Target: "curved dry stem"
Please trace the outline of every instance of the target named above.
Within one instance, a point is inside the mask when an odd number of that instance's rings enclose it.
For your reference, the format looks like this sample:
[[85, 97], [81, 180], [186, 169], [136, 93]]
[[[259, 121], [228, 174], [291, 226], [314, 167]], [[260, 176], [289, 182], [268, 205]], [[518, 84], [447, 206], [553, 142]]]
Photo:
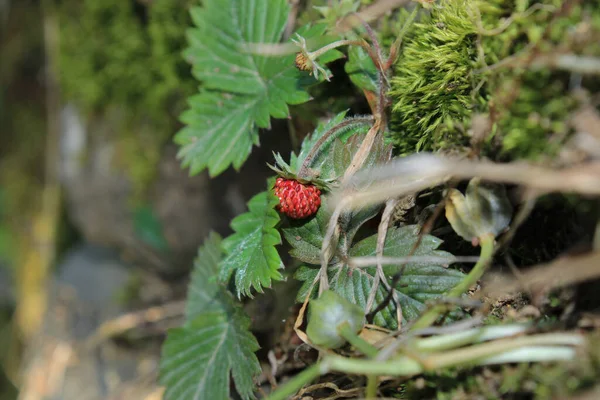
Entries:
[[419, 256], [411, 255], [413, 256], [399, 257], [389, 257], [383, 256], [379, 257], [375, 256], [353, 257], [348, 259], [347, 262], [348, 266], [355, 268], [365, 268], [375, 266], [377, 265], [378, 261], [387, 265], [400, 265], [408, 263], [427, 263], [447, 265], [458, 262], [465, 263], [476, 263], [480, 257], [474, 256], [456, 256], [450, 259], [446, 257], [432, 256]]
[[343, 207], [343, 203], [335, 209], [330, 218], [326, 233], [323, 239], [320, 257], [321, 265], [319, 272], [317, 276], [319, 279], [319, 297], [322, 293], [322, 292], [329, 289], [329, 284], [327, 271], [330, 258], [333, 254], [333, 249], [334, 245], [332, 240], [338, 227], [338, 223]]
[[342, 184], [346, 183], [362, 166], [368, 157], [374, 143], [376, 137], [380, 130], [380, 120], [376, 120], [374, 124], [367, 133], [364, 138], [358, 150], [355, 154], [349, 166], [346, 170], [344, 176], [342, 180]]
[[364, 125], [374, 122], [374, 116], [365, 116], [363, 117], [354, 117], [348, 118], [333, 127], [324, 134], [315, 144], [304, 160], [298, 172], [298, 176], [301, 178], [306, 177], [309, 170], [309, 167], [312, 162], [323, 150], [323, 145], [334, 139], [339, 135], [343, 133], [345, 129], [356, 125]]
[[[341, 204], [350, 209], [354, 209], [382, 203], [391, 197], [408, 195], [440, 184], [452, 178], [467, 179], [477, 177], [491, 182], [517, 184], [533, 189], [541, 193], [550, 192], [573, 192], [588, 195], [600, 195], [600, 162], [594, 161], [568, 168], [557, 169], [531, 165], [523, 162], [503, 163], [496, 163], [484, 161], [458, 160], [429, 153], [421, 153], [399, 159], [382, 166], [363, 171], [347, 181], [338, 191], [332, 193], [331, 204], [336, 207]], [[346, 189], [352, 187], [351, 193]]]
[[[383, 252], [388, 229], [392, 214], [399, 199], [395, 198], [387, 201], [378, 229], [378, 233], [376, 249], [376, 260], [377, 272], [375, 275], [368, 298], [365, 309], [365, 313], [369, 313], [372, 309], [377, 291], [379, 287], [380, 280], [387, 284], [387, 280], [383, 271], [382, 262]], [[400, 326], [402, 318], [401, 308], [397, 315], [399, 327]], [[399, 308], [400, 306], [396, 298], [394, 300]], [[386, 288], [390, 286], [388, 284]]]
[[[377, 19], [394, 9], [404, 6], [410, 2], [410, 0], [378, 0], [378, 1], [362, 9], [357, 13], [348, 15], [337, 24], [337, 29], [339, 33], [343, 33], [359, 25], [364, 21], [368, 23]], [[360, 17], [360, 19], [356, 17]]]

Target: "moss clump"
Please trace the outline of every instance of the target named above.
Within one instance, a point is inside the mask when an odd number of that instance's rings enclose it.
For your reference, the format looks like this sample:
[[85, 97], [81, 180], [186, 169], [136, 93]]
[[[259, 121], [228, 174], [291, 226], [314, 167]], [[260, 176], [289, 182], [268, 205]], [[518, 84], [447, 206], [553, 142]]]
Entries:
[[[570, 75], [545, 68], [533, 70], [528, 63], [538, 54], [549, 54], [565, 48], [580, 54], [588, 54], [596, 48], [600, 30], [586, 18], [594, 20], [594, 5], [585, 4], [566, 7], [563, 0], [539, 1], [534, 9], [531, 2], [503, 0], [486, 1], [442, 0], [425, 16], [411, 28], [396, 66], [390, 94], [394, 102], [392, 116], [392, 137], [400, 153], [456, 148], [468, 144], [472, 117], [476, 112], [488, 114], [491, 124], [484, 148], [488, 155], [512, 158], [519, 157], [535, 159], [555, 152], [568, 136], [567, 118], [577, 103], [568, 91]], [[586, 24], [587, 31], [579, 36], [575, 34], [580, 24]]]
[[[421, 21], [414, 24], [410, 31], [393, 78], [391, 94], [394, 100], [393, 110], [395, 137], [395, 142], [402, 153], [443, 147], [447, 144], [442, 138], [447, 134], [454, 134], [443, 128], [445, 121], [461, 121], [469, 117], [475, 105], [471, 95], [473, 83], [471, 77], [477, 55], [474, 44], [476, 29], [468, 14], [465, 0], [451, 0], [443, 2]], [[458, 137], [453, 137], [450, 142], [455, 142]]]

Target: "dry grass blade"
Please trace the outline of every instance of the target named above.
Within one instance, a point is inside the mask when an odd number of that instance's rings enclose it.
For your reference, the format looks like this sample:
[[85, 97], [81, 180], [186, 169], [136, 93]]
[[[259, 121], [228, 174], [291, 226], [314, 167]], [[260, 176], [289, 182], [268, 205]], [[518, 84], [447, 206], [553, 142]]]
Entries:
[[506, 276], [491, 276], [484, 281], [484, 294], [491, 297], [496, 297], [505, 295], [510, 293], [529, 289], [533, 291], [544, 291], [559, 287], [580, 283], [592, 279], [600, 277], [600, 251], [595, 251], [582, 256], [568, 257], [564, 257], [548, 264], [540, 265], [521, 273], [518, 278]]
[[156, 322], [170, 318], [176, 318], [184, 315], [185, 301], [175, 301], [159, 306], [151, 307], [143, 310], [125, 314], [105, 322], [101, 325], [91, 337], [87, 340], [86, 345], [93, 348], [104, 341], [137, 327], [143, 324]]
[[367, 256], [363, 257], [354, 257], [347, 260], [348, 265], [354, 268], [358, 268], [371, 267], [375, 266], [379, 263], [389, 265], [399, 265], [413, 262], [416, 263], [428, 263], [444, 265], [459, 262], [474, 263], [478, 261], [479, 257], [475, 256], [454, 257], [452, 258], [445, 257], [425, 256], [388, 257], [384, 256], [379, 257], [375, 256]]
[[[479, 161], [458, 160], [428, 153], [422, 153], [403, 158], [382, 166], [359, 172], [336, 192], [332, 193], [331, 206], [336, 208], [351, 209], [382, 203], [391, 198], [405, 195], [438, 185], [452, 178], [467, 179], [478, 177], [488, 181], [522, 185], [540, 192], [572, 192], [588, 195], [600, 195], [600, 162], [595, 161], [568, 168], [558, 169], [535, 166], [523, 162], [507, 163], [498, 163]], [[349, 186], [355, 190], [349, 191]]]
[[[376, 294], [379, 287], [380, 279], [388, 291], [392, 290], [387, 282], [387, 279], [383, 271], [382, 259], [383, 255], [385, 241], [392, 214], [398, 201], [397, 199], [390, 199], [386, 204], [378, 230], [377, 244], [375, 262], [376, 260], [377, 270], [369, 295], [365, 309], [365, 313], [369, 313], [371, 310], [374, 303]], [[402, 319], [400, 306], [397, 308], [399, 314], [397, 315], [398, 325], [400, 326]], [[396, 298], [394, 298], [398, 307], [399, 305]]]
[[300, 392], [291, 399], [293, 400], [297, 400], [309, 398], [306, 394], [315, 392], [319, 390], [326, 389], [334, 390], [335, 394], [326, 399], [335, 399], [340, 398], [355, 397], [363, 388], [356, 388], [345, 390], [340, 388], [335, 384], [331, 382], [323, 382], [325, 383], [320, 383], [309, 386], [300, 390]]

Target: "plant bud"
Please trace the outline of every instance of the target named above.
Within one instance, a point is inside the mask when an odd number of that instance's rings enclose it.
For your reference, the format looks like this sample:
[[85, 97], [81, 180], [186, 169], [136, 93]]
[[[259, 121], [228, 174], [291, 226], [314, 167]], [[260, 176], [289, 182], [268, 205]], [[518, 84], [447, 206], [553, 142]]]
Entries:
[[303, 52], [298, 52], [296, 55], [295, 60], [295, 64], [298, 69], [302, 71], [312, 71], [312, 63], [307, 55]]
[[511, 220], [513, 209], [506, 195], [504, 187], [499, 185], [482, 184], [479, 178], [473, 178], [469, 183], [465, 195], [455, 189], [450, 189], [446, 206], [446, 216], [456, 233], [466, 240], [471, 241], [474, 245], [478, 245], [480, 237], [491, 234], [495, 237], [507, 228]]
[[338, 328], [341, 324], [347, 322], [352, 330], [357, 333], [362, 329], [364, 322], [364, 314], [362, 309], [336, 293], [330, 290], [323, 292], [319, 299], [311, 300], [309, 307], [309, 320], [306, 332], [310, 340], [314, 345], [325, 348], [332, 349], [338, 348], [344, 345], [347, 341], [339, 333]]

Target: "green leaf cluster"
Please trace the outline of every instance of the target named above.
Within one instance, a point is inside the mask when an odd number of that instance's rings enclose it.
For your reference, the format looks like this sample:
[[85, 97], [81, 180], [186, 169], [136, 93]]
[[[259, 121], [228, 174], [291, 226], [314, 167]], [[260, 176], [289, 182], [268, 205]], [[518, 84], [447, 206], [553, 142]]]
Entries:
[[[347, 257], [375, 256], [377, 235], [373, 235], [355, 243], [354, 239], [362, 225], [379, 213], [380, 207], [376, 206], [344, 213], [340, 218], [340, 232], [336, 245], [336, 251], [329, 262], [328, 273], [331, 289], [353, 303], [365, 308], [376, 272], [376, 266], [365, 268], [352, 268], [343, 260]], [[461, 272], [437, 265], [413, 263], [406, 266], [395, 290], [401, 306], [405, 320], [415, 319], [425, 307], [425, 301], [438, 297], [457, 284], [464, 276]], [[295, 258], [310, 265], [303, 266], [295, 273], [295, 278], [304, 282], [296, 299], [301, 302], [305, 299], [319, 270], [321, 249], [330, 216], [327, 197], [322, 199], [322, 206], [314, 217], [306, 221], [290, 221], [290, 226], [283, 229], [284, 236], [292, 247], [290, 254]], [[325, 174], [340, 176], [350, 164], [361, 144], [362, 134], [356, 133], [343, 141], [337, 138], [328, 153], [329, 161], [322, 167]], [[398, 228], [392, 228], [388, 233], [385, 244], [384, 255], [396, 257], [408, 256], [418, 237], [418, 228], [413, 226]], [[447, 257], [449, 263], [453, 255], [436, 249], [442, 241], [430, 235], [425, 235], [414, 254]], [[383, 136], [379, 136], [363, 168], [387, 161], [390, 155], [391, 147], [384, 144]], [[395, 305], [391, 304], [376, 316], [374, 323], [394, 329], [397, 325]], [[386, 277], [390, 280], [401, 268], [397, 265], [385, 265], [384, 269]], [[378, 304], [386, 297], [386, 291], [380, 286], [377, 291], [375, 300]], [[316, 289], [311, 295], [316, 295]]]
[[254, 398], [254, 385], [253, 378], [260, 373], [260, 365], [254, 352], [259, 348], [257, 341], [249, 330], [250, 320], [241, 307], [229, 292], [217, 282], [218, 266], [222, 258], [221, 239], [218, 235], [212, 233], [199, 252], [195, 264], [189, 289], [185, 313], [186, 321], [183, 327], [170, 330], [163, 348], [160, 369], [160, 382], [166, 386], [165, 398], [170, 400], [211, 399], [231, 399], [230, 386], [231, 375], [238, 393], [244, 400]]
[[[462, 280], [464, 276], [460, 271], [429, 263], [409, 263], [403, 269], [398, 265], [383, 265], [385, 276], [390, 282], [395, 274], [401, 272], [401, 277], [394, 289], [402, 310], [403, 320], [408, 321], [415, 319], [425, 308], [425, 302], [439, 297]], [[376, 272], [376, 265], [365, 268], [353, 268], [336, 257], [329, 266], [328, 273], [331, 289], [355, 304], [365, 308]], [[396, 257], [408, 256], [418, 237], [418, 226], [406, 226], [399, 228], [393, 228], [388, 231], [383, 254], [387, 256]], [[437, 249], [442, 241], [430, 235], [425, 235], [413, 255], [426, 256], [447, 257], [449, 263], [453, 258], [451, 254]], [[349, 251], [349, 257], [376, 256], [377, 235], [373, 235], [352, 245]], [[303, 301], [307, 295], [312, 283], [318, 272], [318, 268], [314, 266], [303, 266], [297, 272], [295, 277], [304, 283], [298, 294], [297, 301]], [[391, 302], [384, 310], [375, 316], [374, 323], [392, 329], [397, 329], [396, 306]], [[387, 292], [380, 284], [375, 299], [378, 305], [386, 296]], [[319, 255], [314, 253], [304, 259], [315, 259]]]
[[[279, 223], [279, 215], [273, 208], [279, 202], [272, 189], [255, 195], [248, 203], [249, 211], [236, 217], [230, 225], [236, 232], [224, 240], [223, 245], [226, 255], [220, 265], [220, 280], [227, 281], [233, 274], [235, 278], [235, 285], [238, 296], [251, 296], [251, 287], [262, 293], [262, 287], [271, 287], [271, 280], [282, 280], [283, 278], [279, 270], [283, 268], [283, 264], [275, 246], [281, 244], [281, 237], [275, 226]], [[269, 179], [269, 190], [275, 182]]]
[[[193, 75], [203, 84], [200, 92], [189, 99], [189, 108], [180, 118], [186, 125], [176, 136], [176, 142], [181, 146], [179, 154], [184, 166], [189, 167], [192, 175], [207, 168], [211, 176], [216, 176], [231, 165], [238, 170], [251, 152], [252, 146], [259, 144], [258, 128], [270, 128], [270, 117], [285, 118], [289, 116], [288, 104], [300, 104], [311, 99], [304, 87], [315, 80], [309, 79], [294, 66], [294, 54], [272, 58], [249, 50], [249, 44], [271, 44], [280, 42], [287, 21], [289, 6], [285, 0], [262, 1], [258, 0], [206, 0], [201, 7], [193, 7], [191, 11], [195, 27], [188, 32], [189, 46], [184, 54], [193, 67]], [[325, 26], [316, 26], [298, 31], [307, 39], [324, 34]], [[337, 51], [334, 57], [329, 56], [328, 60], [341, 56]]]

